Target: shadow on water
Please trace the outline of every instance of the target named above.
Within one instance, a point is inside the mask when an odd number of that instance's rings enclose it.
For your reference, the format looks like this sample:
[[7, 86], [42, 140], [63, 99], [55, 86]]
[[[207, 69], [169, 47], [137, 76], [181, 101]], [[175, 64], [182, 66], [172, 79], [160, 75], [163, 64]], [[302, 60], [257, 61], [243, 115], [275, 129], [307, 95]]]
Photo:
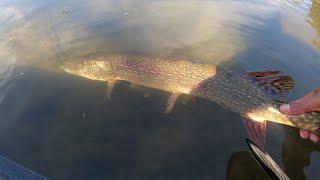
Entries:
[[[224, 178], [228, 157], [243, 144], [238, 138], [244, 139], [245, 135], [240, 127], [239, 116], [223, 109], [213, 103], [200, 99], [194, 104], [188, 103], [184, 105], [178, 103], [172, 115], [166, 116], [161, 110], [168, 94], [147, 88], [142, 90], [129, 88], [127, 83], [120, 83], [116, 88], [110, 101], [104, 101], [106, 84], [65, 75], [51, 74], [37, 70], [25, 69], [25, 75], [19, 81], [17, 87], [7, 95], [11, 101], [5, 101], [1, 106], [1, 115], [7, 120], [2, 122], [1, 137], [2, 144], [0, 146], [3, 154], [42, 174], [55, 179], [98, 179], [102, 177], [107, 177], [113, 179], [193, 179]], [[152, 93], [150, 97], [144, 98], [144, 92]], [[231, 133], [220, 131], [227, 128]], [[20, 101], [19, 105], [11, 104]], [[228, 125], [224, 122], [228, 119]]]

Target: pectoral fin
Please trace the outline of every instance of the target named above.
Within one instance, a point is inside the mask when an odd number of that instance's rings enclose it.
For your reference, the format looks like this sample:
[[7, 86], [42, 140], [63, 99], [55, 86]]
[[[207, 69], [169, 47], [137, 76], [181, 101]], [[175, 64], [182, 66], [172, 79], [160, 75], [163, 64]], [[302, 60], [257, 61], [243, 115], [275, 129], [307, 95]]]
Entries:
[[129, 88], [136, 89], [140, 87], [140, 88], [142, 87], [136, 84], [132, 83], [131, 83], [129, 87]]
[[117, 80], [115, 79], [112, 79], [108, 80], [107, 89], [106, 96], [109, 100], [111, 98], [112, 92], [114, 87]]
[[243, 117], [243, 122], [248, 138], [253, 141], [261, 147], [264, 147], [265, 142], [266, 130], [266, 121], [264, 121], [260, 122], [251, 120], [244, 118]]
[[171, 95], [168, 100], [165, 112], [166, 114], [170, 114], [172, 111], [175, 105], [176, 101], [181, 94], [182, 93], [175, 93], [171, 94]]
[[181, 100], [182, 104], [195, 103], [196, 103], [196, 97], [194, 96], [188, 95], [190, 96], [183, 96], [183, 98]]

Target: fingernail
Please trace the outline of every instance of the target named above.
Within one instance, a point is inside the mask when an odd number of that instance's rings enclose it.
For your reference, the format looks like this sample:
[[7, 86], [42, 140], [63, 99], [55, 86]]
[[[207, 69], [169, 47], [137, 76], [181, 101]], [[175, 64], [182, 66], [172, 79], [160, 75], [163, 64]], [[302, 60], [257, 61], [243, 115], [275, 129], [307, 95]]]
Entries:
[[285, 112], [289, 112], [290, 110], [290, 105], [289, 104], [285, 104], [280, 107], [280, 111]]
[[318, 136], [313, 133], [310, 133], [309, 139], [313, 142], [316, 143], [318, 142]]
[[309, 132], [305, 130], [300, 130], [299, 133], [301, 138], [306, 139], [309, 137]]

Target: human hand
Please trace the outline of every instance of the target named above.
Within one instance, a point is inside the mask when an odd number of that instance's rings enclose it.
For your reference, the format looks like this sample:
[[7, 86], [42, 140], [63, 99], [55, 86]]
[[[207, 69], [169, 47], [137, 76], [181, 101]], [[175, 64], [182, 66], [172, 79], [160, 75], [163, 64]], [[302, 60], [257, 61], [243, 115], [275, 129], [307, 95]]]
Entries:
[[[285, 104], [280, 107], [280, 111], [283, 113], [291, 115], [298, 115], [302, 114], [306, 112], [315, 111], [320, 111], [320, 88], [317, 89], [306, 95], [300, 99], [293, 102], [289, 104]], [[319, 136], [314, 133], [304, 130], [301, 129], [299, 133], [302, 138], [305, 139], [310, 139], [312, 142], [317, 143], [319, 140]]]

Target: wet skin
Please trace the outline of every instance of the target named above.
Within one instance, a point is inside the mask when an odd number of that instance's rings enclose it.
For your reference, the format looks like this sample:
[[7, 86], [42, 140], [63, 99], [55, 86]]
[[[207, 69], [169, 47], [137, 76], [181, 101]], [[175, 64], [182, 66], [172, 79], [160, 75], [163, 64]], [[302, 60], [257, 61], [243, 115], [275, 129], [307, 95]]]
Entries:
[[[280, 107], [280, 111], [283, 113], [291, 115], [297, 115], [302, 114], [306, 112], [315, 111], [320, 111], [320, 88], [318, 88], [301, 98], [289, 104], [285, 104]], [[305, 139], [310, 139], [312, 142], [317, 143], [319, 140], [319, 135], [316, 134], [303, 129], [301, 129], [299, 133], [302, 138]]]

